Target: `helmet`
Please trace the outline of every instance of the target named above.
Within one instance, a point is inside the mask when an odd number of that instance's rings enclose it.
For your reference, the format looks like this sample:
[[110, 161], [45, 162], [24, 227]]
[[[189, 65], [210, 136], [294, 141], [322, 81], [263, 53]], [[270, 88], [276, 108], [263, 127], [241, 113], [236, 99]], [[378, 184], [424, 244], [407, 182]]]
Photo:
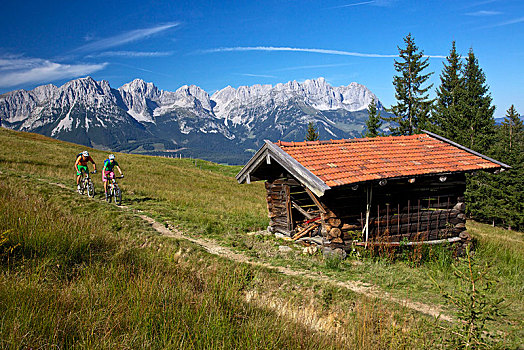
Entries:
[[114, 160], [115, 158], [114, 154], [110, 154], [108, 158], [110, 160]]
[[84, 157], [88, 157], [89, 156], [89, 152], [87, 151], [83, 151], [82, 154]]

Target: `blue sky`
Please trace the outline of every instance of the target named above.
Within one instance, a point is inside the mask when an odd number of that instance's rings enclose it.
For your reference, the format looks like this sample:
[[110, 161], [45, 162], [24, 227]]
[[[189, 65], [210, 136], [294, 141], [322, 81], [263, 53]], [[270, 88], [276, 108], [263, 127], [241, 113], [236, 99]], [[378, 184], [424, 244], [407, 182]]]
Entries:
[[20, 88], [29, 89], [45, 83], [62, 84], [71, 79], [88, 75], [97, 80], [107, 80], [116, 88], [137, 77], [154, 83], [161, 89], [174, 90], [185, 84], [196, 84], [211, 93], [228, 85], [235, 87], [242, 85], [267, 84], [323, 77], [333, 85], [346, 85], [354, 81], [364, 84], [373, 91], [387, 107], [394, 103], [394, 90], [392, 84], [394, 58], [398, 53], [397, 46], [403, 46], [403, 38], [411, 31], [417, 44], [430, 57], [430, 70], [435, 72], [431, 80], [437, 87], [444, 57], [448, 54], [453, 39], [464, 56], [472, 46], [486, 75], [498, 117], [503, 116], [512, 103], [524, 115], [524, 2], [520, 0], [416, 1], [389, 0], [315, 1], [299, 0], [235, 1], [53, 1], [4, 2], [0, 14], [0, 93]]

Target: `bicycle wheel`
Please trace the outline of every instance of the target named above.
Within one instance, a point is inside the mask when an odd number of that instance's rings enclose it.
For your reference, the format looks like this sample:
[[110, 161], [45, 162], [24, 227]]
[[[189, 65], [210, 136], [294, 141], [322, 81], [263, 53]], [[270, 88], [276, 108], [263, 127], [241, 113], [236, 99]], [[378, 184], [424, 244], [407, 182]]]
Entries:
[[113, 188], [111, 183], [107, 183], [107, 190], [105, 194], [105, 200], [109, 203], [111, 203], [112, 196], [113, 192]]
[[82, 196], [83, 195], [85, 194], [86, 184], [85, 178], [82, 178], [80, 181], [80, 188], [79, 192]]
[[89, 179], [86, 182], [86, 188], [88, 197], [93, 198], [95, 194], [95, 191], [93, 182]]
[[122, 200], [122, 196], [120, 188], [115, 183], [114, 192], [114, 200], [116, 205], [121, 205]]

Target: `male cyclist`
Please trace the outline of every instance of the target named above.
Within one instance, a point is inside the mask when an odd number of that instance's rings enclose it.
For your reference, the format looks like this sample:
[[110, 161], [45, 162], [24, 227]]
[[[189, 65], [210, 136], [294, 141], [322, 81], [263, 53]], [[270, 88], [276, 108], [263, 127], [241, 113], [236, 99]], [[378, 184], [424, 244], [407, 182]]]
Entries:
[[114, 174], [113, 170], [115, 166], [118, 170], [120, 174], [122, 177], [124, 176], [120, 168], [118, 163], [115, 159], [115, 156], [111, 153], [108, 158], [109, 159], [104, 160], [104, 162], [102, 174], [102, 179], [104, 183], [104, 189], [106, 198], [107, 200], [107, 190], [108, 178], [112, 179], [114, 178]]
[[78, 155], [75, 164], [75, 169], [77, 173], [77, 188], [79, 192], [80, 190], [80, 181], [82, 174], [82, 172], [88, 173], [88, 170], [87, 163], [90, 162], [93, 164], [93, 170], [96, 174], [96, 165], [94, 161], [89, 154], [88, 151], [83, 151], [82, 153]]

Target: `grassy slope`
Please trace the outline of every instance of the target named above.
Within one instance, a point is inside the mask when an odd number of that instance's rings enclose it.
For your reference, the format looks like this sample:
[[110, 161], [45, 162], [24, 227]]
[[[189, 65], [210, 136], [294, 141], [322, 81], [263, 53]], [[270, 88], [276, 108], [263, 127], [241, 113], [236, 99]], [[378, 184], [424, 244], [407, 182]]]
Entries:
[[[37, 254], [30, 248], [23, 254], [18, 246], [8, 265], [5, 260], [0, 286], [1, 300], [6, 300], [1, 326], [1, 338], [16, 344], [89, 344], [102, 338], [102, 346], [132, 347], [151, 343], [154, 347], [177, 346], [195, 337], [195, 347], [208, 346], [227, 348], [233, 344], [238, 347], [306, 347], [350, 345], [357, 348], [383, 346], [419, 348], [438, 335], [427, 333], [432, 327], [422, 318], [413, 319], [412, 313], [327, 286], [277, 276], [273, 273], [231, 263], [208, 255], [186, 243], [158, 237], [133, 216], [98, 201], [91, 201], [45, 183], [60, 182], [74, 188], [72, 169], [74, 155], [82, 148], [31, 134], [22, 134], [0, 129], [0, 167], [5, 201], [0, 212], [0, 231], [16, 227], [17, 213], [13, 210], [24, 203], [16, 198], [28, 198], [41, 204], [41, 211], [49, 207], [50, 220], [31, 218], [27, 207], [25, 235], [17, 231], [8, 233], [9, 239], [25, 248], [27, 236], [35, 238], [45, 252]], [[449, 266], [441, 262], [432, 262], [415, 269], [403, 262], [391, 264], [364, 259], [359, 265], [346, 261], [334, 268], [318, 257], [303, 257], [296, 253], [280, 254], [277, 247], [283, 243], [264, 236], [247, 236], [243, 233], [264, 228], [267, 224], [263, 187], [261, 183], [239, 186], [232, 176], [240, 168], [221, 166], [202, 161], [171, 159], [119, 154], [118, 159], [126, 175], [122, 184], [125, 204], [180, 226], [192, 234], [216, 238], [256, 258], [282, 264], [318, 270], [339, 279], [359, 279], [375, 283], [395, 294], [407, 295], [416, 300], [442, 302], [435, 287], [428, 283], [427, 273], [434, 275], [448, 288], [454, 287]], [[505, 231], [487, 232], [485, 226], [476, 224], [470, 228], [475, 234], [482, 235], [478, 253], [483, 261], [495, 260], [496, 271], [502, 279], [500, 293], [511, 301], [511, 314], [504, 325], [495, 327], [508, 333], [509, 341], [516, 342], [522, 335], [522, 293], [523, 241], [519, 233], [509, 242], [490, 239], [494, 234], [507, 236]], [[242, 300], [247, 289], [279, 297], [283, 295], [299, 306], [311, 302], [326, 314], [337, 315], [343, 340], [324, 337]], [[29, 307], [21, 308], [12, 291], [25, 291]], [[53, 321], [29, 324], [36, 319], [46, 319], [54, 312], [44, 313], [46, 309], [58, 311]], [[106, 153], [90, 150], [100, 168]], [[183, 254], [185, 263], [176, 263], [180, 245], [191, 251]], [[59, 228], [50, 224], [59, 217], [67, 218]], [[55, 329], [74, 329], [70, 338]], [[255, 344], [238, 334], [252, 334]], [[46, 236], [64, 245], [47, 244]], [[21, 339], [26, 329], [33, 329], [31, 336]], [[83, 244], [78, 233], [86, 231]], [[96, 185], [99, 190], [102, 184], [97, 178]]]

